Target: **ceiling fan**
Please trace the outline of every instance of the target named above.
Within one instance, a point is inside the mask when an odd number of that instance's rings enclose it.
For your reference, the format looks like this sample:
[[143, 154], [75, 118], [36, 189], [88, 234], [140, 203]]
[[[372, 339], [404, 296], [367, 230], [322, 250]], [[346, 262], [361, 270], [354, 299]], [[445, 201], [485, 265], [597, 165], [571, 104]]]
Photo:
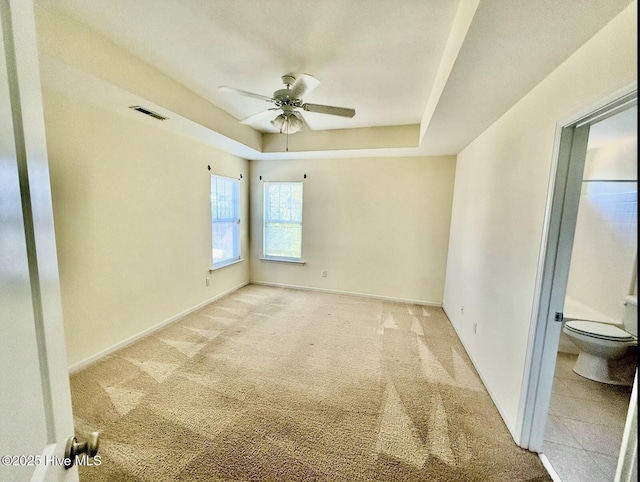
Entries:
[[290, 74], [282, 75], [282, 81], [286, 88], [274, 91], [273, 97], [269, 97], [226, 86], [219, 86], [220, 91], [251, 97], [271, 103], [276, 106], [253, 115], [241, 121], [242, 124], [252, 124], [262, 119], [274, 111], [282, 111], [271, 122], [281, 133], [292, 134], [301, 130], [309, 128], [301, 113], [297, 109], [306, 111], [352, 118], [355, 114], [355, 110], [351, 108], [339, 107], [318, 104], [304, 103], [302, 97], [318, 86], [320, 82], [314, 77], [308, 74], [301, 74], [297, 78]]

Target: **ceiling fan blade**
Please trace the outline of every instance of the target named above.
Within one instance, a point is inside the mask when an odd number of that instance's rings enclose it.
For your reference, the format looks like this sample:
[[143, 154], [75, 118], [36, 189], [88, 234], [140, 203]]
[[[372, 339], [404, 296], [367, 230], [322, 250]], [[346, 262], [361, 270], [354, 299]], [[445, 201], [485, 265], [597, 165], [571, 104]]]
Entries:
[[269, 102], [274, 102], [273, 98], [250, 92], [230, 87], [226, 86], [221, 86], [217, 89], [222, 92], [237, 94], [254, 98]]
[[320, 81], [314, 77], [308, 74], [300, 74], [296, 79], [296, 80], [291, 88], [292, 96], [297, 99], [301, 98], [306, 94], [310, 92], [317, 87], [320, 83]]
[[272, 108], [264, 111], [259, 112], [244, 119], [239, 122], [242, 124], [247, 124], [249, 125], [259, 121], [271, 114], [272, 111], [276, 111], [280, 109], [276, 108]]
[[306, 103], [301, 106], [305, 111], [327, 114], [345, 117], [352, 117], [356, 114], [355, 109], [342, 107], [338, 107], [325, 105], [313, 104]]

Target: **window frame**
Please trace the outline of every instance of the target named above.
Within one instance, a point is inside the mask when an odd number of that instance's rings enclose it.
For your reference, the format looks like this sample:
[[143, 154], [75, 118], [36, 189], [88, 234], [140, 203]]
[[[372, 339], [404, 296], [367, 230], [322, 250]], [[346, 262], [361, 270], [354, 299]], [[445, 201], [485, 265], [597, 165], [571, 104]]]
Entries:
[[[262, 260], [269, 261], [284, 262], [304, 264], [303, 257], [303, 231], [304, 209], [304, 185], [302, 181], [263, 181], [263, 219], [262, 226], [263, 230], [262, 251]], [[268, 199], [269, 185], [299, 185], [301, 190], [300, 222], [285, 219], [274, 219], [270, 218], [268, 211], [270, 204]], [[273, 223], [278, 220], [280, 224], [294, 224], [300, 226], [300, 234], [299, 257], [292, 257], [272, 255], [267, 253], [267, 229], [268, 225]]]
[[[225, 267], [238, 262], [242, 261], [241, 254], [240, 211], [240, 184], [239, 179], [234, 178], [217, 174], [211, 174], [210, 185], [210, 210], [211, 232], [211, 260], [212, 266], [211, 271]], [[232, 213], [231, 217], [214, 219], [214, 181], [219, 180], [230, 183], [232, 187]], [[216, 224], [228, 224], [233, 222], [233, 226], [231, 234], [233, 238], [232, 244], [233, 255], [229, 257], [216, 261], [214, 256], [215, 242], [214, 229]], [[216, 196], [218, 186], [216, 184]]]

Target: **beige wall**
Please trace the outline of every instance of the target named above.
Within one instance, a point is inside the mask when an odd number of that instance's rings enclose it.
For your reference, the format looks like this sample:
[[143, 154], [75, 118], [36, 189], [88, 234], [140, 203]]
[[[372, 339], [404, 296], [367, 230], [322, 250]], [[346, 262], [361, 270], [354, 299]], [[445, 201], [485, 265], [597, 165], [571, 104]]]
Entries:
[[[517, 420], [534, 297], [553, 151], [556, 123], [564, 120], [625, 86], [637, 81], [637, 6], [635, 2], [605, 27], [458, 155], [444, 302], [445, 309], [486, 384], [512, 433], [518, 434]], [[477, 333], [472, 329], [477, 322]]]
[[[125, 109], [122, 116], [45, 89], [44, 94], [45, 118], [51, 174], [52, 191], [66, 337], [69, 363], [74, 366], [122, 342], [248, 281], [249, 277], [248, 261], [210, 273], [211, 247], [209, 172], [206, 165], [211, 165], [214, 173], [235, 177], [244, 174], [241, 183], [241, 217], [248, 220], [248, 162], [179, 136], [159, 127], [160, 122]], [[246, 256], [248, 248], [248, 224], [242, 224], [242, 249]], [[206, 277], [211, 277], [211, 286], [206, 286]]]
[[[251, 277], [253, 281], [366, 294], [438, 304], [442, 302], [455, 168], [455, 157], [331, 159], [286, 161], [250, 161], [251, 192]], [[304, 265], [262, 261], [262, 202], [263, 190], [260, 176], [267, 181], [285, 181], [304, 180], [303, 247]], [[327, 278], [320, 277], [323, 270], [327, 270]]]

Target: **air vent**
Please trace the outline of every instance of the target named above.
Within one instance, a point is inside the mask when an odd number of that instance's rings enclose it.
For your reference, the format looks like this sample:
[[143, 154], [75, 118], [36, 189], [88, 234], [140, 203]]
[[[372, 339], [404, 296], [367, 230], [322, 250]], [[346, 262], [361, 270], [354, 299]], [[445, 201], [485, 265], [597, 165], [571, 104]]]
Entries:
[[140, 106], [130, 106], [130, 108], [137, 111], [157, 119], [162, 120], [166, 120], [167, 118], [159, 114], [144, 108]]

